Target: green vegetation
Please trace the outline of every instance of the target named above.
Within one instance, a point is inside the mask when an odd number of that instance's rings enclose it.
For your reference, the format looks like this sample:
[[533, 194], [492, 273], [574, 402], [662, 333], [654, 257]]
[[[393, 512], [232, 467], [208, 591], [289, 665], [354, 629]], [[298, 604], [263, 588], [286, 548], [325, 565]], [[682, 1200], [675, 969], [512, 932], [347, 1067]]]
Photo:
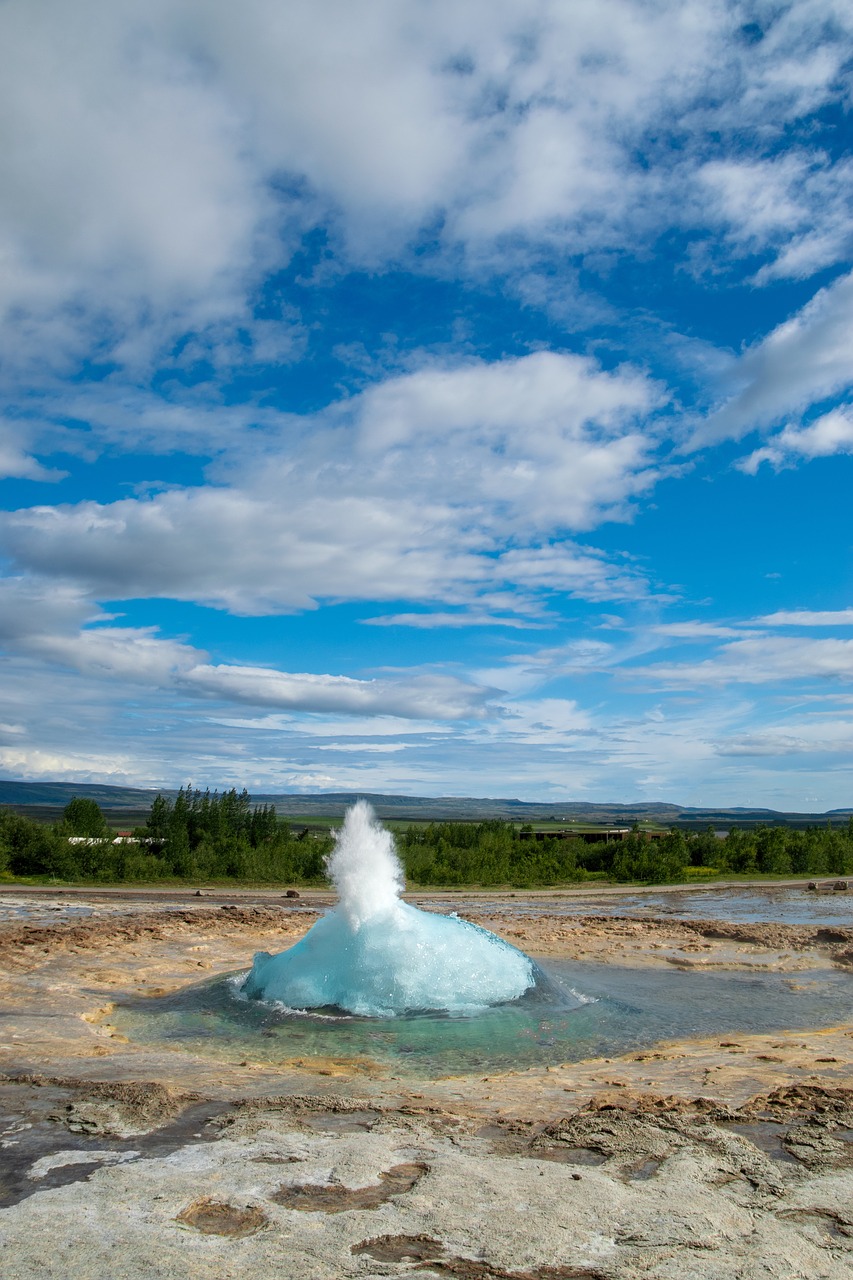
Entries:
[[486, 886], [508, 884], [519, 887], [575, 882], [586, 878], [580, 855], [588, 847], [580, 841], [559, 838], [525, 839], [514, 825], [500, 820], [491, 820], [478, 823], [438, 822], [419, 827], [412, 825], [398, 839], [398, 847], [409, 881], [416, 884], [457, 886], [475, 884]]
[[[674, 829], [654, 839], [636, 826], [625, 838], [587, 842], [580, 831], [537, 831], [498, 819], [478, 822], [443, 821], [397, 824], [397, 844], [411, 886], [504, 886], [532, 888], [601, 880], [657, 884], [724, 876], [833, 876], [853, 874], [853, 818], [843, 827], [733, 829], [722, 840], [710, 829], [699, 834]], [[0, 808], [0, 872], [6, 877], [92, 882], [165, 882], [324, 883], [325, 858], [334, 843], [327, 825], [294, 830], [276, 815], [274, 805], [254, 805], [246, 791], [213, 793], [185, 788], [173, 798], [157, 794], [145, 823], [128, 838], [116, 838], [95, 800], [72, 796], [60, 822], [48, 825]]]
[[62, 822], [48, 826], [7, 810], [0, 810], [0, 870], [19, 877], [44, 877], [63, 881], [132, 882], [233, 880], [258, 883], [319, 882], [324, 878], [324, 859], [332, 844], [331, 836], [293, 835], [288, 824], [277, 819], [273, 806], [252, 806], [247, 792], [208, 793], [183, 788], [174, 800], [157, 795], [145, 825], [135, 830], [131, 838], [115, 837], [96, 802], [74, 798], [67, 804]]
[[98, 838], [106, 839], [111, 834], [103, 813], [94, 799], [74, 796], [64, 808], [64, 821], [69, 832], [75, 836]]

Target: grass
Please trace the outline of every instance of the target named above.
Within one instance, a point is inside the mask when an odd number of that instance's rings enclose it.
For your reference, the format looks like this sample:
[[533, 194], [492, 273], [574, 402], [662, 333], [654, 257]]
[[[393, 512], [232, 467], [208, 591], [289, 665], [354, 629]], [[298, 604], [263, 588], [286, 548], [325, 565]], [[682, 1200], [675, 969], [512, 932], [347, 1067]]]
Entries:
[[[588, 872], [582, 881], [574, 880], [533, 884], [508, 883], [483, 885], [477, 882], [446, 884], [426, 884], [407, 879], [406, 892], [451, 894], [478, 893], [546, 893], [550, 891], [593, 890], [604, 888], [645, 889], [673, 888], [724, 883], [742, 886], [805, 883], [816, 880], [828, 882], [849, 877], [834, 875], [795, 874], [780, 876], [770, 873], [746, 873], [724, 872], [709, 867], [685, 867], [683, 880], [666, 884], [641, 881], [616, 881], [605, 872]], [[98, 889], [111, 888], [127, 890], [165, 889], [186, 890], [207, 889], [231, 889], [245, 891], [283, 891], [290, 888], [328, 892], [333, 889], [329, 882], [316, 880], [244, 881], [232, 878], [214, 879], [180, 879], [175, 877], [142, 881], [124, 881], [89, 879], [61, 880], [45, 876], [16, 876], [9, 872], [0, 872], [0, 886], [64, 889]]]

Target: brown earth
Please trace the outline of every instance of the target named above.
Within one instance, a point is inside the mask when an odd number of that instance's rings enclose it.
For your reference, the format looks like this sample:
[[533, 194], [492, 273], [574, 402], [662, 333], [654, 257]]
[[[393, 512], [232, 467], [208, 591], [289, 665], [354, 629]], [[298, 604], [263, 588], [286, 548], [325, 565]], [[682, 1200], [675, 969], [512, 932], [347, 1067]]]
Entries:
[[[302, 936], [317, 914], [282, 904], [156, 905], [149, 899], [122, 917], [0, 927], [0, 1272], [14, 1280], [151, 1280], [257, 1280], [269, 1274], [311, 1280], [387, 1275], [464, 1276], [471, 1280], [807, 1280], [853, 1280], [853, 1023], [815, 1030], [672, 1041], [618, 1057], [497, 1074], [413, 1081], [382, 1065], [343, 1060], [224, 1063], [178, 1047], [159, 1049], [127, 1042], [110, 1021], [115, 1002], [171, 993], [200, 978], [245, 968], [254, 949], [281, 950]], [[777, 970], [807, 984], [810, 969], [852, 965], [853, 930], [547, 913], [523, 918], [491, 899], [464, 913], [533, 954], [633, 965]]]

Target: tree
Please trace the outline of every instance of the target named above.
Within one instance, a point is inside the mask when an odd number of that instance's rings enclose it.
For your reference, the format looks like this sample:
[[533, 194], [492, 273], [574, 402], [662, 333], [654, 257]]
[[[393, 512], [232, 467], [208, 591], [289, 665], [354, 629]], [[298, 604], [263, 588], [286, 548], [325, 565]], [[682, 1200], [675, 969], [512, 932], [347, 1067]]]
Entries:
[[97, 802], [90, 798], [74, 796], [65, 807], [63, 817], [73, 835], [96, 838], [106, 838], [110, 832], [103, 814]]
[[151, 810], [146, 823], [146, 834], [148, 838], [158, 841], [165, 841], [169, 832], [169, 820], [172, 809], [171, 802], [159, 792], [152, 804]]
[[182, 787], [175, 801], [169, 816], [167, 826], [167, 835], [163, 851], [165, 857], [171, 865], [174, 874], [181, 876], [188, 876], [192, 874], [192, 866], [188, 828], [190, 808], [185, 791]]
[[760, 872], [778, 875], [789, 875], [792, 870], [792, 862], [788, 847], [788, 834], [783, 828], [761, 826], [756, 833], [755, 844], [757, 866]]

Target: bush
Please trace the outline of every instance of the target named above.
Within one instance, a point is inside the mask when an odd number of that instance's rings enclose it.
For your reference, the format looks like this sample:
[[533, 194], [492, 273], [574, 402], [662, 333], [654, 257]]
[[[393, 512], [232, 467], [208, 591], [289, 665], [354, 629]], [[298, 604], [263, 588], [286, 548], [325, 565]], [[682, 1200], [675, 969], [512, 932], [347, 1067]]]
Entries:
[[0, 846], [3, 850], [6, 867], [16, 875], [29, 876], [44, 874], [63, 877], [72, 865], [67, 840], [62, 838], [51, 828], [8, 810], [1, 810], [0, 815]]
[[612, 874], [615, 879], [623, 882], [634, 880], [649, 883], [668, 883], [678, 881], [685, 878], [685, 868], [690, 859], [687, 842], [682, 832], [674, 830], [661, 839], [650, 840], [641, 834], [632, 834], [620, 846], [613, 859]]

